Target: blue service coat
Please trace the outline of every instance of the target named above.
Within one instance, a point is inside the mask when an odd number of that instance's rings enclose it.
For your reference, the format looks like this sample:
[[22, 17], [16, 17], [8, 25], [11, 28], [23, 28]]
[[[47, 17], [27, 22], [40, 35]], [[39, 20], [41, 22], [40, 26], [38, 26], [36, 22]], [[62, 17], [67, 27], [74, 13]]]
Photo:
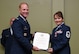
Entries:
[[70, 27], [64, 24], [60, 25], [53, 29], [51, 37], [51, 47], [54, 49], [54, 53], [52, 54], [70, 54], [70, 49], [69, 42], [70, 36], [71, 30], [70, 32]]
[[6, 28], [8, 29], [4, 29], [2, 32], [1, 44], [4, 46], [5, 50], [5, 54], [10, 54], [10, 50], [12, 42], [13, 41], [12, 36], [10, 30], [10, 28]]
[[12, 28], [14, 36], [14, 40], [11, 47], [11, 54], [32, 54], [32, 50], [31, 52], [33, 46], [30, 42], [31, 38], [32, 38], [30, 32], [30, 26], [27, 20], [25, 22], [22, 17], [18, 16], [17, 18], [13, 23]]

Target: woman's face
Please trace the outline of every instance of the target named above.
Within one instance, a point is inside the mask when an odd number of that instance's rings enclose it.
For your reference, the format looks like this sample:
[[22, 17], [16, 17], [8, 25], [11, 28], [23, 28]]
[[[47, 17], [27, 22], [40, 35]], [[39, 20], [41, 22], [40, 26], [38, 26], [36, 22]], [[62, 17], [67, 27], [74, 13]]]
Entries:
[[56, 25], [60, 25], [63, 21], [63, 18], [62, 18], [57, 15], [54, 16], [54, 20], [56, 24]]

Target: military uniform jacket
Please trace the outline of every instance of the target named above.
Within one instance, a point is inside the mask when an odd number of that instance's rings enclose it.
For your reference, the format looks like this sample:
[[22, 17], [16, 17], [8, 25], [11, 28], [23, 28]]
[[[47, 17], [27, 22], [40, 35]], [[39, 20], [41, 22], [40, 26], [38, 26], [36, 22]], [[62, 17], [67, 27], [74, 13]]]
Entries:
[[2, 32], [1, 44], [4, 46], [5, 50], [5, 54], [10, 54], [10, 51], [12, 42], [13, 38], [12, 40], [12, 35], [10, 31], [10, 28], [6, 28], [8, 29], [4, 29]]
[[70, 27], [66, 25], [64, 23], [60, 25], [53, 29], [51, 37], [51, 46], [54, 50], [54, 54], [70, 54], [70, 49], [69, 42], [70, 36], [71, 30], [70, 32]]
[[14, 41], [12, 45], [11, 54], [32, 54], [32, 50], [31, 52], [33, 46], [32, 45], [30, 42], [31, 38], [32, 38], [30, 32], [30, 26], [28, 22], [29, 21], [24, 21], [22, 17], [18, 16], [17, 18], [13, 23], [12, 28], [14, 36]]

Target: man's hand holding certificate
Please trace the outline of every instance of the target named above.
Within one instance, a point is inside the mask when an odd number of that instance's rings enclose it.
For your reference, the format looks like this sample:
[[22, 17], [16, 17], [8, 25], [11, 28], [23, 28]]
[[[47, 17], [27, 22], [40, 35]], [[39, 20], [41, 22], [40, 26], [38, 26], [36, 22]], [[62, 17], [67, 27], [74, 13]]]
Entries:
[[41, 50], [47, 50], [49, 45], [50, 35], [48, 33], [36, 32], [34, 36], [33, 45], [37, 47]]

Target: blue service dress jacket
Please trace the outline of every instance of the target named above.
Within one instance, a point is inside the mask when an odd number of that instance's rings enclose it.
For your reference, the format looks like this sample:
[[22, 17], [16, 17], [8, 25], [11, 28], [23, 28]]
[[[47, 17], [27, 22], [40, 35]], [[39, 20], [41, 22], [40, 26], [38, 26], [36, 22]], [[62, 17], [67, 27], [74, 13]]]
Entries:
[[32, 48], [33, 46], [30, 42], [30, 41], [32, 37], [30, 33], [30, 26], [27, 20], [25, 22], [21, 16], [16, 17], [18, 18], [13, 22], [12, 28], [14, 36], [14, 40], [11, 47], [11, 54], [32, 54]]
[[4, 29], [2, 32], [1, 44], [4, 46], [5, 50], [5, 54], [10, 54], [11, 45], [13, 40], [12, 38], [12, 34], [11, 33], [10, 28], [6, 28], [8, 29]]
[[51, 37], [51, 46], [54, 50], [54, 53], [52, 54], [70, 54], [70, 48], [69, 44], [70, 36], [71, 30], [70, 32], [70, 27], [66, 25], [64, 23], [60, 25], [53, 29]]

